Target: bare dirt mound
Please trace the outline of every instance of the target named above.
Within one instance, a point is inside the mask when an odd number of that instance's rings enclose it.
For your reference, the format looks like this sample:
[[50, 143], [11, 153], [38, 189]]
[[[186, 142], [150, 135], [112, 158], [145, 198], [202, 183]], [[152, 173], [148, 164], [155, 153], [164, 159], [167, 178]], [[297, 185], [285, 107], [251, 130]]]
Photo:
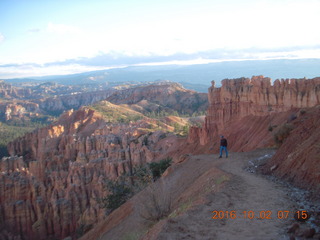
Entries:
[[[297, 186], [314, 191], [314, 195], [320, 196], [320, 117], [320, 105], [309, 109], [300, 110], [298, 117], [293, 120], [292, 122], [284, 124], [276, 131], [275, 135], [279, 141], [283, 142], [274, 157], [267, 163], [263, 169], [264, 172], [274, 174], [278, 177], [294, 183]], [[271, 171], [272, 168], [275, 171]]]

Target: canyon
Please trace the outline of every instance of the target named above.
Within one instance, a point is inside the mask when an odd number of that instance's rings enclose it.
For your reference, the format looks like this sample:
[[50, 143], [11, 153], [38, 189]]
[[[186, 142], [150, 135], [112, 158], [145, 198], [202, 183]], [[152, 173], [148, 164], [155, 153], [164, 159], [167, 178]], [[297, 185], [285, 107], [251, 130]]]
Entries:
[[146, 108], [146, 103], [153, 103], [167, 107], [172, 109], [180, 113], [189, 114], [196, 112], [202, 111], [206, 111], [208, 107], [208, 99], [207, 94], [184, 89], [181, 84], [176, 83], [172, 83], [168, 84], [164, 83], [159, 85], [152, 85], [148, 87], [138, 87], [122, 90], [115, 92], [110, 96], [106, 99], [109, 101], [116, 104], [127, 104], [131, 105], [135, 104], [140, 105], [143, 103], [142, 107]]
[[66, 110], [77, 109], [82, 106], [91, 104], [105, 99], [112, 94], [114, 90], [111, 88], [95, 91], [85, 91], [76, 87], [66, 86], [55, 84], [41, 84], [34, 87], [18, 87], [7, 84], [2, 81], [0, 84], [0, 97], [2, 100], [0, 104], [0, 119], [7, 121], [14, 119], [20, 119], [24, 117], [27, 119], [35, 115], [38, 116], [45, 115], [54, 116], [58, 116]]
[[105, 179], [115, 179], [121, 175], [132, 171], [133, 166], [156, 160], [170, 149], [174, 145], [175, 136], [159, 131], [151, 132], [147, 130], [152, 121], [140, 121], [128, 125], [124, 124], [107, 125], [100, 115], [89, 109], [83, 108], [77, 111], [69, 111], [62, 115], [55, 124], [30, 133], [8, 145], [8, 150], [12, 157], [3, 158], [1, 164], [1, 195], [2, 227], [10, 232], [16, 232], [28, 239], [39, 239], [62, 238], [70, 236], [76, 237], [76, 233], [82, 228], [89, 228], [105, 217], [105, 210], [100, 207], [99, 199], [105, 197], [108, 193], [105, 187]]
[[[108, 194], [105, 185], [105, 179], [114, 180], [124, 174], [130, 174], [135, 166], [160, 160], [168, 156], [173, 157], [174, 164], [166, 174], [172, 177], [176, 170], [189, 154], [217, 153], [219, 146], [219, 135], [223, 135], [229, 140], [229, 149], [233, 152], [247, 152], [259, 148], [274, 147], [276, 144], [274, 136], [288, 123], [291, 127], [275, 154], [263, 168], [264, 173], [272, 174], [290, 181], [300, 186], [319, 192], [319, 156], [320, 78], [276, 80], [272, 85], [269, 77], [257, 76], [252, 78], [224, 79], [220, 88], [216, 88], [214, 81], [208, 91], [208, 95], [186, 90], [175, 84], [168, 84], [129, 88], [97, 95], [92, 93], [88, 99], [81, 101], [81, 95], [74, 99], [65, 98], [70, 106], [77, 106], [81, 109], [65, 111], [58, 120], [47, 126], [33, 131], [9, 143], [8, 150], [10, 156], [2, 159], [0, 164], [1, 178], [0, 184], [1, 198], [0, 239], [61, 239], [69, 237], [76, 239], [92, 228], [106, 220], [105, 210], [100, 206], [99, 200]], [[166, 109], [190, 114], [208, 109], [204, 122], [201, 127], [191, 125], [188, 137], [182, 138], [169, 131], [172, 127], [164, 121], [159, 123], [159, 119], [152, 119], [144, 116], [146, 106], [153, 110]], [[93, 107], [79, 107], [87, 102], [99, 101], [100, 97], [107, 101], [103, 104], [126, 116], [127, 122], [110, 122], [103, 113]], [[60, 111], [65, 105], [57, 98], [53, 103], [47, 102], [49, 111]], [[123, 113], [139, 116], [139, 120], [133, 120]], [[37, 102], [35, 106], [41, 108], [41, 102]], [[17, 115], [21, 112], [20, 108], [15, 111]], [[222, 173], [216, 172], [220, 177]]]
[[18, 119], [24, 116], [31, 116], [35, 113], [39, 116], [41, 115], [58, 116], [67, 110], [73, 109], [77, 109], [83, 106], [91, 105], [102, 100], [107, 100], [116, 104], [138, 104], [147, 102], [149, 104], [158, 105], [152, 110], [158, 110], [160, 106], [175, 110], [180, 113], [184, 112], [188, 114], [198, 111], [206, 111], [208, 106], [208, 99], [206, 93], [200, 93], [183, 88], [181, 84], [166, 81], [162, 81], [140, 84], [123, 85], [110, 87], [99, 87], [103, 90], [98, 90], [92, 91], [93, 87], [90, 88], [74, 86], [62, 85], [52, 83], [42, 84], [30, 87], [17, 87], [0, 81], [0, 99], [4, 100], [0, 102], [0, 119], [7, 121], [11, 119]]
[[[2, 229], [5, 229], [0, 236], [15, 238], [21, 236], [28, 239], [39, 239], [62, 238], [70, 236], [76, 238], [80, 231], [89, 229], [97, 222], [106, 217], [104, 211], [99, 200], [108, 194], [105, 185], [106, 179], [113, 180], [124, 174], [130, 174], [135, 166], [154, 161], [164, 157], [177, 143], [177, 137], [172, 133], [166, 131], [174, 128], [156, 119], [149, 118], [140, 113], [125, 106], [116, 105], [106, 101], [90, 107], [83, 107], [78, 110], [70, 110], [63, 113], [58, 120], [48, 126], [33, 131], [8, 144], [8, 151], [11, 156], [3, 158], [1, 163], [2, 181], [1, 193]], [[140, 87], [140, 96], [156, 90], [159, 99], [156, 103], [153, 99], [148, 99], [147, 105], [156, 105], [155, 111], [159, 108], [172, 111], [166, 102], [160, 101], [170, 95], [174, 104], [178, 97], [189, 98], [193, 104], [192, 97], [196, 98], [198, 94], [193, 91], [183, 89], [178, 84], [170, 84]], [[179, 117], [172, 117], [171, 121], [180, 122]], [[141, 119], [135, 121], [125, 120], [132, 117]], [[123, 119], [127, 123], [118, 123], [118, 119]], [[121, 93], [125, 93], [129, 90], [120, 90]], [[133, 104], [132, 108], [137, 108], [137, 104]], [[19, 218], [15, 215], [19, 210]], [[170, 118], [164, 118], [168, 123]], [[96, 94], [92, 94], [93, 100]], [[11, 234], [18, 232], [16, 236]]]

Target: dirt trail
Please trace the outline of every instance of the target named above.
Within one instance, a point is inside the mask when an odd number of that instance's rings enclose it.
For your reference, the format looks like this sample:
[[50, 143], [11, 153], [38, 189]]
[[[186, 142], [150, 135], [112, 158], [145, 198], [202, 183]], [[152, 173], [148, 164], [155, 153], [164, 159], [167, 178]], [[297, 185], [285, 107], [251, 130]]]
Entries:
[[[273, 150], [266, 150], [240, 153], [230, 153], [229, 158], [219, 159], [217, 154], [209, 155], [195, 155], [176, 165], [169, 174], [153, 184], [151, 189], [156, 189], [156, 199], [161, 199], [169, 195], [175, 206], [170, 215], [150, 226], [145, 221], [141, 216], [150, 202], [151, 192], [147, 189], [143, 190], [120, 208], [113, 212], [107, 220], [91, 231], [90, 235], [86, 235], [81, 239], [118, 240], [138, 239], [149, 240], [260, 240], [289, 240], [287, 228], [295, 222], [293, 215], [294, 211], [298, 210], [297, 204], [290, 198], [290, 192], [288, 188], [263, 176], [248, 172], [244, 168], [248, 166], [248, 161], [254, 161], [262, 156], [273, 153]], [[236, 218], [231, 220], [231, 215], [227, 219], [226, 214], [220, 219], [211, 219], [214, 215], [213, 211], [222, 211], [227, 212], [236, 211]], [[278, 211], [291, 211], [287, 217], [279, 215], [285, 219], [278, 219]], [[178, 208], [180, 212], [175, 214]], [[246, 218], [243, 212], [247, 213]], [[253, 211], [254, 216], [250, 215]]]
[[[157, 237], [157, 239], [204, 239], [227, 240], [250, 239], [254, 240], [289, 239], [286, 233], [287, 228], [294, 222], [293, 213], [296, 208], [295, 203], [291, 201], [287, 195], [287, 189], [283, 186], [258, 175], [245, 171], [244, 167], [248, 165], [248, 161], [269, 153], [271, 150], [264, 150], [247, 153], [231, 153], [228, 158], [219, 159], [217, 155], [207, 155], [193, 156], [191, 160], [197, 161], [198, 164], [216, 167], [231, 175], [230, 180], [222, 190], [217, 193], [209, 193], [208, 198], [208, 202], [204, 205], [199, 205], [191, 209], [184, 214], [168, 221], [165, 227]], [[226, 215], [220, 219], [212, 219], [215, 211], [236, 211], [236, 219], [226, 218]], [[291, 211], [286, 219], [278, 219], [278, 211]], [[252, 215], [245, 217], [244, 211], [248, 212], [251, 211], [255, 214], [253, 218], [249, 219]], [[263, 219], [259, 218], [260, 212], [262, 218], [269, 217], [272, 219]]]

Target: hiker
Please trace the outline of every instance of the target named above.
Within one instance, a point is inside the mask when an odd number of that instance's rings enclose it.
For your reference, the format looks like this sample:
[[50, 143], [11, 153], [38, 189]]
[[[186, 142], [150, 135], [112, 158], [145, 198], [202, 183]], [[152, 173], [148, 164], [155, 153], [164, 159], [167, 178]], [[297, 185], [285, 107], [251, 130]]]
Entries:
[[226, 158], [228, 158], [228, 154], [227, 145], [228, 145], [227, 140], [223, 137], [225, 136], [221, 136], [220, 145], [220, 154], [219, 158], [222, 158], [222, 154], [223, 150], [224, 150], [226, 154]]

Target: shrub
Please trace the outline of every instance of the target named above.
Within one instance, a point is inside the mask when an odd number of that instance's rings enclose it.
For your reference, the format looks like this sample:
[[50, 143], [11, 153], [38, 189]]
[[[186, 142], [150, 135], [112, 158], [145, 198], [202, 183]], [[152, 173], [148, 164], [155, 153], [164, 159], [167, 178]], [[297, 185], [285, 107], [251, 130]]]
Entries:
[[192, 126], [199, 128], [202, 128], [202, 123], [200, 122], [195, 122], [195, 124], [194, 122]]
[[176, 123], [173, 124], [174, 130], [176, 132], [180, 132], [182, 128], [180, 124]]
[[151, 171], [152, 175], [154, 181], [161, 177], [161, 176], [170, 165], [171, 165], [172, 160], [173, 159], [168, 157], [168, 158], [160, 160], [159, 162], [154, 162], [149, 164], [149, 167]]
[[159, 140], [163, 139], [167, 137], [166, 133], [162, 133], [159, 137]]
[[93, 228], [93, 225], [91, 224], [87, 225], [83, 224], [79, 224], [81, 225], [76, 229], [75, 234], [77, 238], [77, 239], [84, 235], [87, 232]]
[[303, 115], [307, 112], [306, 111], [305, 109], [301, 109], [300, 112], [301, 115]]
[[182, 134], [183, 136], [187, 136], [189, 132], [189, 127], [191, 126], [188, 125], [184, 125], [186, 126], [183, 126], [182, 130]]
[[276, 127], [277, 129], [277, 125], [270, 125], [269, 124], [268, 131], [272, 132]]
[[110, 193], [107, 197], [103, 198], [102, 201], [103, 207], [108, 209], [112, 211], [119, 207], [129, 199], [132, 195], [132, 189], [122, 180], [115, 181], [107, 180], [107, 186], [106, 186]]
[[[99, 200], [102, 208], [105, 208], [110, 212], [121, 206], [124, 203], [135, 193], [143, 189], [150, 183], [160, 178], [163, 173], [171, 164], [173, 158], [167, 158], [163, 159], [159, 162], [150, 163], [146, 165], [142, 165], [134, 168], [130, 175], [124, 175], [116, 181], [106, 180], [106, 187], [109, 192], [107, 196]], [[129, 181], [130, 179], [131, 184], [129, 185], [125, 180]], [[151, 199], [151, 201], [157, 201], [155, 199]], [[154, 204], [159, 204], [156, 202], [154, 202]]]
[[293, 115], [292, 113], [288, 119], [288, 122], [290, 122], [296, 119], [297, 117], [297, 115], [293, 113]]
[[152, 222], [156, 222], [164, 218], [169, 216], [171, 212], [172, 204], [171, 196], [161, 182], [157, 185], [158, 186], [154, 185], [146, 190], [147, 201], [143, 201], [143, 204], [141, 204], [141, 208], [142, 208], [140, 212], [141, 217], [148, 221]]
[[289, 135], [290, 133], [294, 128], [292, 124], [286, 124], [288, 123], [284, 124], [283, 124], [274, 135], [274, 139], [277, 145], [281, 145], [284, 141]]
[[133, 176], [134, 190], [135, 192], [139, 191], [144, 188], [150, 183], [151, 183], [153, 179], [152, 174], [149, 168], [146, 166], [140, 165], [142, 166], [135, 167], [133, 170]]
[[146, 136], [144, 136], [142, 143], [142, 145], [148, 146], [148, 137]]

